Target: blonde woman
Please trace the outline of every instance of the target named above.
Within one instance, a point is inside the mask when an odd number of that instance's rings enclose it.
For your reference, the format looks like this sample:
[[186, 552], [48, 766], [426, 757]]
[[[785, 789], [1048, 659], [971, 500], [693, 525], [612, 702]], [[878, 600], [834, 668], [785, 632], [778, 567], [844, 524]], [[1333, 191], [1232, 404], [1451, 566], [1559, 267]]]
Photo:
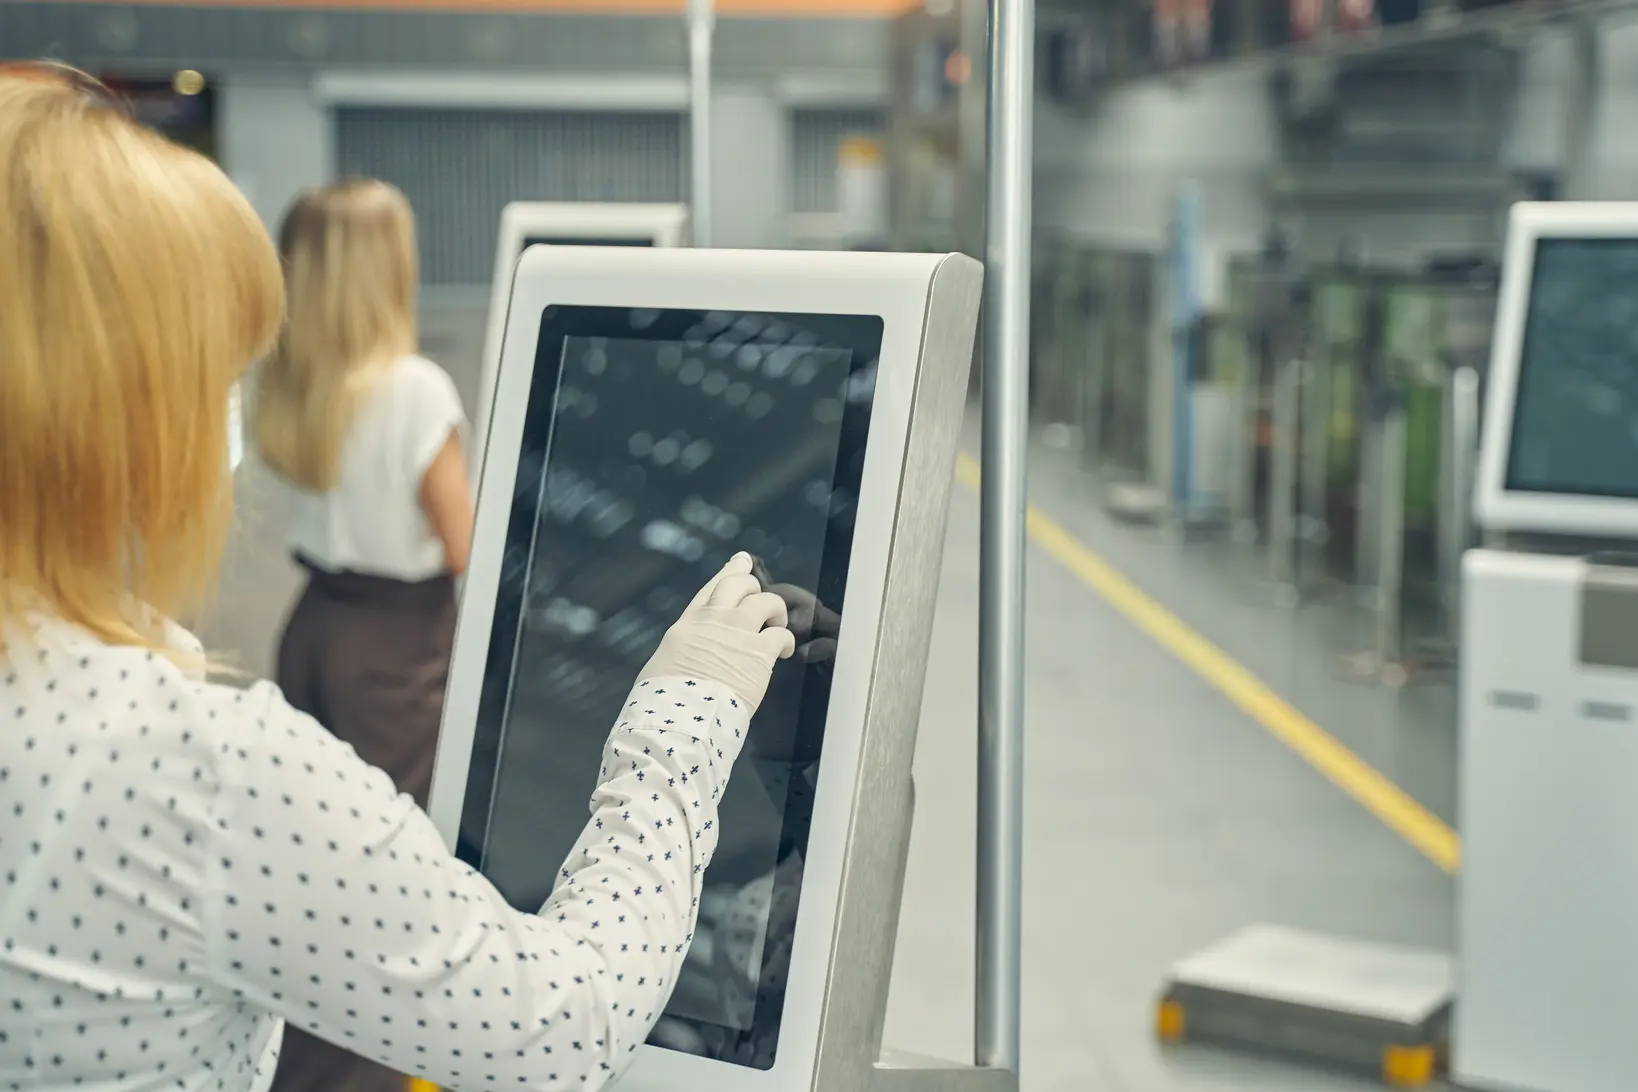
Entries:
[[[307, 191], [292, 204], [279, 231], [289, 310], [279, 345], [262, 369], [251, 421], [262, 459], [295, 489], [290, 546], [308, 578], [280, 641], [275, 679], [292, 705], [316, 718], [424, 807], [427, 803], [456, 618], [455, 576], [465, 570], [473, 515], [461, 439], [466, 417], [448, 374], [416, 352], [416, 267], [413, 213], [400, 191], [380, 181], [357, 180]], [[400, 1076], [309, 1035], [288, 1034], [275, 1088], [298, 1091], [403, 1092]]]
[[[652, 1028], [685, 956], [705, 866], [716, 844], [716, 804], [773, 664], [793, 648], [781, 601], [761, 592], [740, 554], [686, 608], [642, 673], [608, 740], [589, 825], [540, 916], [515, 912], [485, 879], [451, 857], [412, 798], [266, 683], [240, 690], [209, 683], [200, 646], [175, 625], [209, 591], [231, 511], [229, 400], [248, 363], [268, 351], [279, 328], [283, 289], [277, 255], [252, 210], [215, 165], [141, 127], [91, 78], [51, 65], [0, 65], [0, 587], [0, 1085], [49, 1092], [88, 1087], [263, 1092], [270, 1083], [284, 1023], [444, 1088], [598, 1089], [617, 1077]], [[694, 736], [663, 727], [683, 716], [710, 729]], [[617, 892], [627, 910], [611, 918], [599, 902]]]
[[290, 545], [309, 580], [287, 623], [278, 653], [277, 680], [290, 703], [318, 719], [425, 807], [455, 625], [455, 577], [465, 569], [474, 514], [460, 438], [466, 421], [452, 381], [436, 364], [416, 354], [416, 269], [413, 217], [403, 194], [383, 182], [354, 181], [309, 191], [295, 200], [280, 230], [289, 312], [279, 345], [263, 367], [252, 408], [253, 434], [262, 459], [295, 489]]

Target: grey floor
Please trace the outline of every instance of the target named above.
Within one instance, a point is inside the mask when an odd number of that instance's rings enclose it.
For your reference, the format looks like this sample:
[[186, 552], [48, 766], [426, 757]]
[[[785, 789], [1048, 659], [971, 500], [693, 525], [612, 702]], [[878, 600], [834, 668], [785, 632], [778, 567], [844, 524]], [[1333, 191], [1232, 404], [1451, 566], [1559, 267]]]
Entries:
[[[1452, 882], [1049, 559], [1032, 550], [1028, 580], [1028, 635], [1023, 1085], [1031, 1092], [1319, 1092], [1380, 1086], [1293, 1066], [1199, 1049], [1161, 1051], [1151, 1035], [1154, 996], [1171, 962], [1245, 924], [1274, 921], [1353, 937], [1449, 948]], [[1033, 500], [1088, 545], [1437, 812], [1448, 816], [1454, 788], [1448, 686], [1422, 685], [1396, 693], [1337, 681], [1333, 661], [1351, 632], [1323, 609], [1280, 610], [1235, 552], [1214, 546], [1181, 546], [1104, 516], [1092, 483], [1064, 456], [1040, 448], [1032, 476]], [[889, 1014], [888, 1045], [957, 1059], [971, 1056], [978, 508], [975, 496], [958, 486], [953, 500], [940, 603], [916, 762], [918, 806]], [[240, 518], [217, 605], [201, 631], [253, 675], [269, 672], [276, 632], [297, 582], [279, 544], [280, 493], [252, 461], [239, 482]], [[432, 310], [424, 331], [429, 353], [445, 364], [469, 401], [475, 393], [482, 306]]]
[[1136, 526], [1111, 519], [1100, 502], [1102, 489], [1074, 455], [1036, 442], [1031, 453], [1031, 499], [1101, 557], [1250, 670], [1274, 690], [1447, 823], [1454, 823], [1456, 774], [1454, 673], [1424, 673], [1399, 689], [1348, 679], [1342, 660], [1373, 645], [1372, 618], [1354, 597], [1335, 591], [1305, 598], [1298, 606], [1280, 607], [1261, 555], [1220, 538], [1183, 544], [1156, 528]]
[[[1151, 1035], [1154, 997], [1170, 962], [1248, 923], [1274, 922], [1359, 938], [1445, 948], [1451, 945], [1452, 882], [1059, 567], [1033, 551], [1029, 568], [1023, 1068], [1030, 1092], [1207, 1092], [1373, 1088], [1375, 1083], [1203, 1050], [1161, 1051]], [[918, 806], [887, 1033], [892, 1046], [952, 1057], [970, 1056], [975, 750], [976, 746], [977, 500], [959, 486], [953, 504], [935, 641], [917, 755]], [[1107, 522], [1090, 504], [1055, 512], [1098, 547], [1140, 533]], [[1036, 481], [1037, 503], [1053, 504], [1051, 491]], [[1269, 631], [1270, 643], [1298, 644], [1296, 637]]]

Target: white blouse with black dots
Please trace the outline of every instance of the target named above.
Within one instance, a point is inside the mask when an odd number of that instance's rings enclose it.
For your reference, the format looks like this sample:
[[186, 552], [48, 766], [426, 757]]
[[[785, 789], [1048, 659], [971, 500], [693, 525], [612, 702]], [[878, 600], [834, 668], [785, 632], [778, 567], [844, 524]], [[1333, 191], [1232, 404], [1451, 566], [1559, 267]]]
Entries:
[[705, 867], [716, 843], [715, 812], [749, 718], [725, 688], [691, 680], [655, 680], [636, 687], [607, 745], [589, 824], [539, 915], [515, 912], [482, 876], [449, 855], [426, 815], [376, 770], [264, 683], [243, 691], [198, 681], [160, 655], [104, 645], [77, 631], [54, 625], [0, 666], [0, 1090], [262, 1090], [270, 1083], [285, 1019], [362, 1055], [451, 1089], [597, 1089], [617, 1075], [657, 1018], [686, 953]]

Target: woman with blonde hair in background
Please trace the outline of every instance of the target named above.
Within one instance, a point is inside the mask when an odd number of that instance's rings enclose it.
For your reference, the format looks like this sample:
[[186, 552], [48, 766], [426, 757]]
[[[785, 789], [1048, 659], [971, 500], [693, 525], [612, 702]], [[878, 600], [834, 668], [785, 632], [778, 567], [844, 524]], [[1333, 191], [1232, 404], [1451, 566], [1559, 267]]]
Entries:
[[280, 641], [275, 678], [292, 704], [318, 719], [425, 807], [455, 625], [455, 578], [466, 568], [474, 511], [461, 442], [466, 419], [454, 384], [440, 367], [416, 353], [417, 266], [412, 212], [401, 192], [383, 182], [351, 181], [306, 192], [294, 202], [279, 232], [289, 302], [285, 330], [271, 358], [263, 365], [251, 410], [253, 434], [261, 458], [294, 489], [290, 548], [309, 578]]
[[[317, 719], [426, 807], [456, 620], [455, 577], [465, 569], [474, 516], [461, 440], [466, 418], [454, 385], [440, 366], [417, 354], [416, 294], [418, 277], [412, 210], [399, 190], [380, 181], [356, 180], [311, 190], [299, 196], [286, 215], [278, 238], [285, 270], [288, 316], [279, 345], [263, 367], [251, 413], [256, 447], [269, 467], [295, 489], [289, 545], [308, 578], [280, 640], [275, 678], [292, 705]], [[404, 1092], [401, 1076], [298, 1031], [287, 1036], [276, 1089]]]
[[[209, 682], [201, 646], [173, 621], [198, 607], [213, 583], [232, 509], [230, 399], [246, 368], [275, 342], [284, 293], [277, 256], [254, 211], [215, 165], [144, 128], [91, 77], [51, 64], [0, 64], [0, 714], [0, 1087], [266, 1092], [285, 1024], [447, 1089], [598, 1090], [619, 1076], [654, 1025], [686, 956], [705, 868], [717, 843], [717, 803], [775, 661], [793, 650], [782, 601], [759, 590], [748, 556], [738, 554], [686, 607], [638, 678], [606, 745], [588, 824], [539, 915], [516, 912], [486, 879], [454, 858], [412, 798], [265, 682], [243, 689]], [[337, 483], [347, 487], [351, 440], [381, 398], [404, 398], [394, 363], [372, 360], [373, 381], [344, 385], [353, 427], [339, 447]], [[377, 452], [381, 481], [437, 464], [406, 430], [403, 447]], [[347, 320], [348, 344], [403, 348]], [[460, 567], [464, 538], [450, 532], [441, 567]], [[261, 419], [261, 438], [277, 453], [277, 414]], [[423, 706], [411, 701], [402, 722], [413, 727]]]

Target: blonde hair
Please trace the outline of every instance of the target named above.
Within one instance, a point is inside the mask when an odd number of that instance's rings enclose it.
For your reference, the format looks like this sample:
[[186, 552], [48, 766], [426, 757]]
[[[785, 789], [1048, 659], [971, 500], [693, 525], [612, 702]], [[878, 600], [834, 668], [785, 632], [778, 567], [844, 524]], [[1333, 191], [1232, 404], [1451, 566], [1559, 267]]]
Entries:
[[220, 561], [233, 511], [228, 438], [230, 393], [250, 363], [273, 343], [282, 313], [282, 286], [272, 242], [251, 206], [215, 164], [137, 124], [121, 102], [92, 78], [63, 65], [0, 63], [0, 619], [10, 636], [30, 633], [29, 616], [38, 613], [76, 623], [109, 643], [167, 649], [167, 621], [203, 606]]
[[323, 493], [334, 487], [345, 435], [357, 408], [385, 366], [416, 349], [415, 297], [418, 278], [413, 214], [401, 191], [380, 181], [354, 180], [312, 190], [300, 195], [284, 218], [279, 243], [285, 269], [290, 316], [275, 353], [263, 367], [252, 411], [253, 433], [263, 461], [295, 486]]

